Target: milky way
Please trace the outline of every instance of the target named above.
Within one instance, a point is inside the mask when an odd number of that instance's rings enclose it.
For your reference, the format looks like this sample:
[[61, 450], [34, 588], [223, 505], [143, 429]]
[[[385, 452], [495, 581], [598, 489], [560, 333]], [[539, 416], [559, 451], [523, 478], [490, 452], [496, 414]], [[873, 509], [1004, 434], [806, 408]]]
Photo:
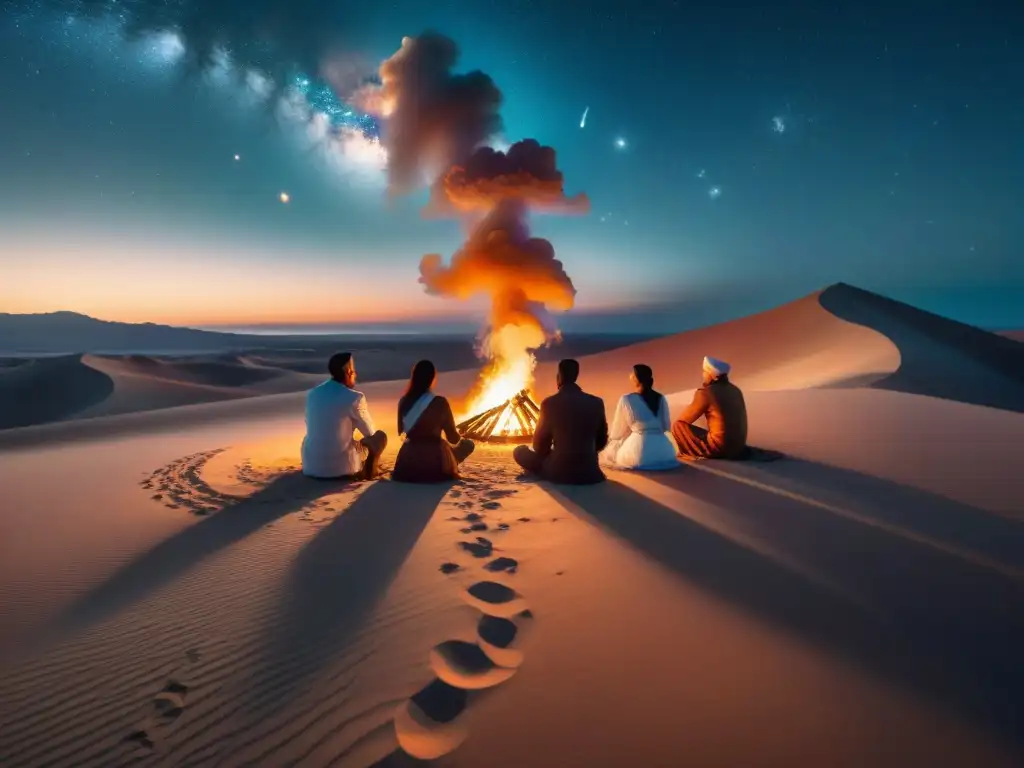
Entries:
[[[281, 18], [302, 18], [299, 6], [316, 4], [317, 0], [258, 0], [243, 7], [221, 2], [220, 13], [211, 13], [210, 4], [181, 0], [131, 0], [122, 3], [111, 0], [11, 0], [9, 19], [22, 28], [35, 27], [52, 36], [86, 44], [97, 39], [97, 31], [110, 32], [127, 47], [140, 44], [140, 64], [172, 68], [186, 76], [205, 77], [214, 72], [221, 80], [232, 80], [270, 103], [287, 102], [302, 109], [290, 111], [292, 116], [326, 123], [317, 129], [328, 138], [348, 138], [356, 136], [374, 145], [379, 143], [381, 132], [379, 121], [345, 101], [328, 82], [312, 73], [330, 56], [329, 39], [316, 31], [319, 21], [309, 18], [298, 24], [283, 26], [266, 23]], [[348, 72], [340, 84], [354, 90], [366, 80], [365, 73]], [[273, 30], [258, 36], [255, 30]], [[108, 45], [105, 52], [114, 53]]]

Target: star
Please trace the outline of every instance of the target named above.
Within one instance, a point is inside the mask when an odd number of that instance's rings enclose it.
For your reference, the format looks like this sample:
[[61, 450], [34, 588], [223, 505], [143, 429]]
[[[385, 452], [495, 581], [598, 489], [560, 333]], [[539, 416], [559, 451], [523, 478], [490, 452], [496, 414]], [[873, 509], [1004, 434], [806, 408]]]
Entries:
[[721, 196], [722, 192], [721, 188], [717, 186], [713, 186], [708, 192], [709, 197], [714, 200]]
[[281, 202], [287, 204], [290, 200], [290, 195], [286, 192], [280, 192], [279, 198]]
[[706, 173], [705, 169], [702, 169], [698, 171], [696, 175], [698, 179], [702, 179], [706, 177]]
[[772, 131], [776, 133], [781, 134], [785, 132], [786, 128], [785, 119], [781, 116], [776, 116], [772, 118]]
[[625, 138], [621, 137], [617, 137], [614, 142], [615, 146], [619, 150], [623, 150], [627, 148], [627, 142]]
[[236, 161], [240, 161], [240, 156], [239, 154], [235, 154], [234, 156], [234, 160]]

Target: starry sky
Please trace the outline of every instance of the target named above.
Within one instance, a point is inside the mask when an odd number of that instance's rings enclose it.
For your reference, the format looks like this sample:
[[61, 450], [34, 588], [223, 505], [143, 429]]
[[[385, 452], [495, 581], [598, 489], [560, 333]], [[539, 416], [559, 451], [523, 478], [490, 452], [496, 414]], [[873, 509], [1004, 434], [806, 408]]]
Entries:
[[566, 328], [674, 330], [758, 311], [841, 280], [986, 328], [1024, 328], [1024, 42], [1024, 6], [1008, 2], [899, 2], [890, 8], [780, 1], [756, 11], [751, 3], [489, 0], [407, 0], [357, 5], [328, 0], [223, 0], [212, 18], [182, 15], [194, 0], [9, 1], [0, 23], [0, 312], [78, 311], [105, 319], [235, 328], [440, 323], [475, 317], [482, 306], [426, 295], [416, 278], [423, 253], [453, 254], [464, 238], [457, 222], [422, 218], [426, 192], [386, 200], [380, 123], [352, 108], [344, 91], [368, 80], [405, 37], [433, 28], [459, 42], [459, 71], [482, 69], [503, 90], [503, 129], [494, 146], [530, 137], [556, 148], [567, 194], [586, 192], [593, 205], [589, 216], [535, 216], [533, 232], [550, 240], [577, 290], [577, 308], [561, 321]]

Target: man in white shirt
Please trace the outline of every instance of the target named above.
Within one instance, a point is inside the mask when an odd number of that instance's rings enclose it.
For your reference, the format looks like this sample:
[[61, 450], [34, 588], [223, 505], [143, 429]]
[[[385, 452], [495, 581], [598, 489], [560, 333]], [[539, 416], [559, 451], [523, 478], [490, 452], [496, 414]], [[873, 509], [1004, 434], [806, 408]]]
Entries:
[[[320, 479], [349, 478], [371, 480], [376, 476], [378, 462], [388, 440], [383, 431], [375, 430], [364, 394], [353, 389], [356, 379], [356, 371], [352, 354], [347, 352], [333, 355], [328, 364], [330, 379], [314, 388], [307, 395], [305, 412], [306, 432], [301, 448], [303, 474]], [[355, 439], [355, 429], [361, 433], [361, 439]]]

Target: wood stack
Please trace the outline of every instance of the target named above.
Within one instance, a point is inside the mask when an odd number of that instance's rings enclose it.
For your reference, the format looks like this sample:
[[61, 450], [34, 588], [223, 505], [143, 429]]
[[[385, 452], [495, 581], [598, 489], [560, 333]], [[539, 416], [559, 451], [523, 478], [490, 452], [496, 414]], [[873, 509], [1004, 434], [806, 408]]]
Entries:
[[[540, 415], [540, 409], [530, 396], [528, 391], [524, 389], [505, 402], [485, 412], [469, 418], [457, 425], [457, 429], [462, 437], [485, 442], [523, 443], [532, 440]], [[507, 425], [502, 433], [495, 433], [500, 425]]]

